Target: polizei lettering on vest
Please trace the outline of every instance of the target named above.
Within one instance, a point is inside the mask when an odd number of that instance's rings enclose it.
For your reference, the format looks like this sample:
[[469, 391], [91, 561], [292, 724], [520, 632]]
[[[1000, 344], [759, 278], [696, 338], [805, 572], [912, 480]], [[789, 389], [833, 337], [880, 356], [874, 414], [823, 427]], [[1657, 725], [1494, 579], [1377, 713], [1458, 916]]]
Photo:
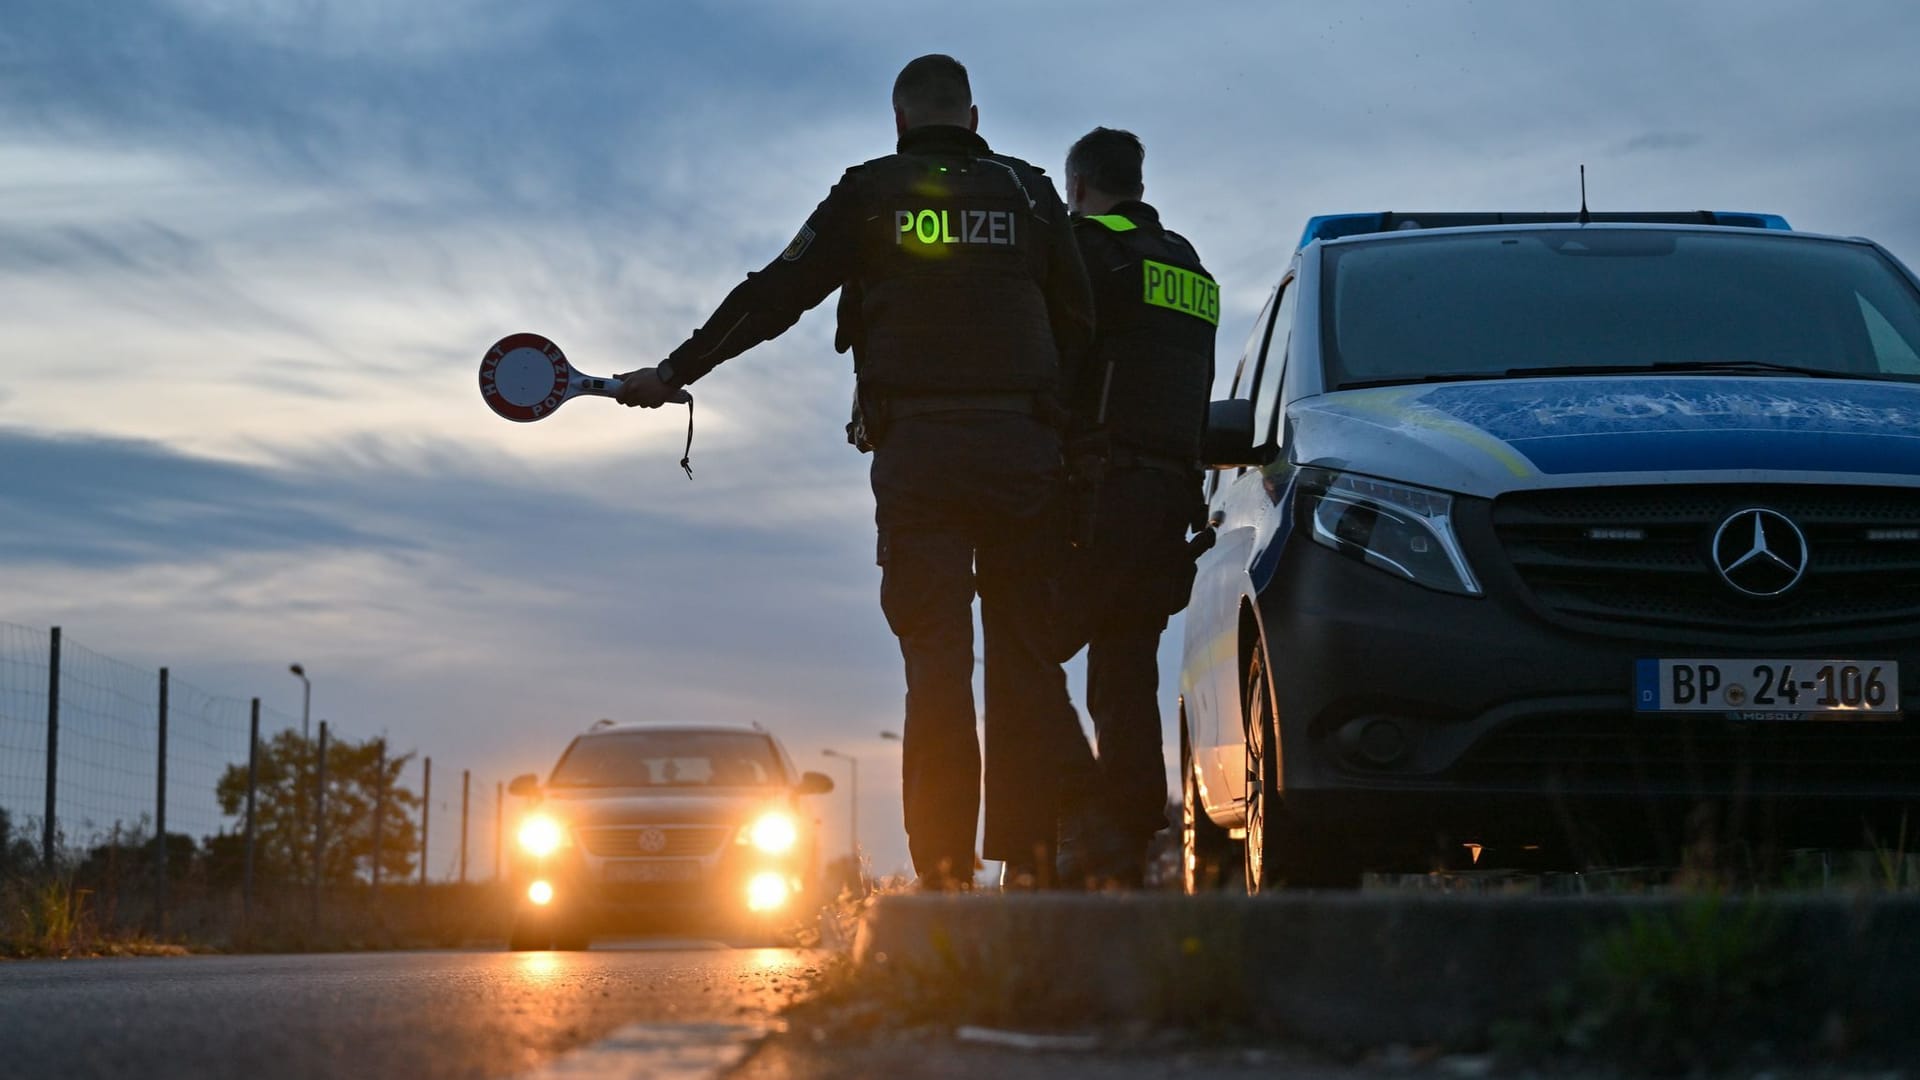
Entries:
[[1148, 304], [1180, 312], [1217, 326], [1219, 313], [1219, 286], [1203, 274], [1149, 260], [1143, 260], [1144, 278], [1144, 301]]
[[894, 212], [897, 245], [906, 245], [910, 240], [919, 246], [928, 246], [956, 244], [1010, 246], [1016, 243], [1016, 225], [1014, 212], [1001, 210], [929, 209], [913, 210], [901, 209]]

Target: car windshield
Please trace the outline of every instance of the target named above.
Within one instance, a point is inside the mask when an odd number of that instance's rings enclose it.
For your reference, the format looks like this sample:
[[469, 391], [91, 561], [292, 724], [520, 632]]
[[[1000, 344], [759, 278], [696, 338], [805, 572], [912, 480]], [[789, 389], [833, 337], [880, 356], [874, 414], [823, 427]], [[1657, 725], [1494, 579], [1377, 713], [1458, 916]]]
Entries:
[[1445, 379], [1553, 374], [1562, 369], [1593, 373], [1731, 367], [1861, 378], [1920, 379], [1920, 297], [1898, 267], [1869, 245], [1813, 238], [1723, 231], [1589, 227], [1401, 237], [1325, 247], [1323, 309], [1327, 386], [1337, 388]]
[[669, 731], [642, 731], [585, 735], [576, 740], [555, 768], [549, 785], [558, 788], [615, 787], [764, 787], [785, 783], [784, 771], [768, 737], [749, 733]]

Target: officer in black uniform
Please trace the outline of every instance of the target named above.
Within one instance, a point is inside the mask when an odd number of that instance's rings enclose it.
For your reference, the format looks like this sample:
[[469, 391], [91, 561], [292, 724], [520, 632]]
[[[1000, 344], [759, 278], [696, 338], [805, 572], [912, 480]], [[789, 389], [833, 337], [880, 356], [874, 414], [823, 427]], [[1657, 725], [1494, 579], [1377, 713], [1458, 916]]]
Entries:
[[859, 391], [850, 440], [872, 450], [882, 607], [904, 655], [907, 690], [903, 764], [905, 819], [914, 866], [924, 886], [970, 884], [983, 768], [973, 695], [972, 600], [979, 594], [984, 635], [986, 822], [982, 854], [1020, 868], [1050, 863], [1055, 822], [1050, 744], [1070, 703], [1050, 632], [1051, 595], [1068, 542], [1059, 404], [1092, 331], [1092, 298], [1064, 204], [1040, 168], [995, 152], [980, 138], [966, 69], [951, 57], [929, 54], [906, 64], [892, 90], [899, 152], [848, 169], [781, 256], [733, 290], [708, 322], [658, 366], [625, 375], [620, 401], [650, 408], [725, 360], [778, 335], [839, 287], [837, 349], [853, 351]]
[[1065, 176], [1074, 229], [1096, 295], [1097, 333], [1071, 393], [1076, 461], [1100, 463], [1078, 481], [1094, 486], [1091, 519], [1069, 579], [1072, 642], [1087, 641], [1087, 704], [1098, 745], [1097, 775], [1077, 782], [1083, 805], [1063, 825], [1061, 876], [1138, 884], [1152, 836], [1167, 825], [1167, 796], [1156, 661], [1160, 636], [1169, 617], [1186, 605], [1196, 549], [1187, 540], [1188, 528], [1205, 528], [1199, 456], [1213, 376], [1219, 289], [1189, 241], [1162, 226], [1158, 212], [1143, 200], [1143, 145], [1132, 133], [1101, 127], [1081, 138], [1069, 151]]

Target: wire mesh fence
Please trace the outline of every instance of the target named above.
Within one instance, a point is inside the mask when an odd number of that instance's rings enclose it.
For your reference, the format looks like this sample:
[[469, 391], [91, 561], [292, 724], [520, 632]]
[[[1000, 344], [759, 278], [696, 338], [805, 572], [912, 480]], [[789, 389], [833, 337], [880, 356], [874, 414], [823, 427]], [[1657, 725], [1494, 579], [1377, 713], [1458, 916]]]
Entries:
[[168, 753], [166, 795], [166, 829], [200, 839], [231, 831], [242, 823], [222, 811], [217, 791], [219, 783], [231, 768], [243, 767], [247, 759], [250, 709], [248, 700], [211, 693], [183, 680], [170, 678]]
[[501, 878], [507, 812], [502, 784], [441, 761], [427, 791], [429, 758], [347, 725], [327, 724], [323, 755], [320, 727], [246, 697], [208, 690], [165, 669], [141, 667], [107, 656], [52, 631], [0, 622], [0, 887], [12, 878], [79, 881], [120, 909], [164, 926], [169, 892], [198, 895], [226, 888], [250, 911], [258, 887], [283, 908], [288, 890], [311, 890], [316, 923], [321, 895], [375, 884], [486, 882]]
[[55, 809], [56, 835], [81, 844], [105, 836], [151, 828], [156, 807], [158, 671], [140, 669], [99, 654], [71, 640], [62, 642], [59, 667], [58, 755]]
[[44, 813], [50, 636], [49, 632], [0, 622], [0, 809], [10, 816], [13, 840], [25, 837], [38, 844], [38, 834], [28, 837], [27, 825], [39, 823]]

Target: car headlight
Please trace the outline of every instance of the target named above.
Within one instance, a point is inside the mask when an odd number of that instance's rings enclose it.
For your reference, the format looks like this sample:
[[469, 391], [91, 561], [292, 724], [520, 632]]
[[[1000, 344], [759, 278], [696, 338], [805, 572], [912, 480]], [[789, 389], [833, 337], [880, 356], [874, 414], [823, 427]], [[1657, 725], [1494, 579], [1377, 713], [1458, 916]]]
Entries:
[[791, 883], [779, 873], [763, 872], [754, 876], [748, 883], [746, 900], [749, 910], [756, 913], [770, 913], [784, 906], [793, 894], [794, 890]]
[[566, 829], [554, 818], [546, 814], [536, 813], [524, 818], [517, 835], [520, 846], [526, 853], [537, 858], [545, 858], [564, 846], [567, 841]]
[[1315, 541], [1407, 580], [1438, 591], [1475, 596], [1482, 592], [1463, 554], [1451, 521], [1453, 497], [1443, 492], [1346, 473], [1323, 470], [1305, 470], [1301, 488], [1311, 519], [1311, 533]]
[[740, 835], [740, 842], [749, 844], [767, 855], [784, 855], [792, 850], [798, 840], [798, 832], [794, 820], [785, 813], [775, 811], [764, 814], [743, 829]]

